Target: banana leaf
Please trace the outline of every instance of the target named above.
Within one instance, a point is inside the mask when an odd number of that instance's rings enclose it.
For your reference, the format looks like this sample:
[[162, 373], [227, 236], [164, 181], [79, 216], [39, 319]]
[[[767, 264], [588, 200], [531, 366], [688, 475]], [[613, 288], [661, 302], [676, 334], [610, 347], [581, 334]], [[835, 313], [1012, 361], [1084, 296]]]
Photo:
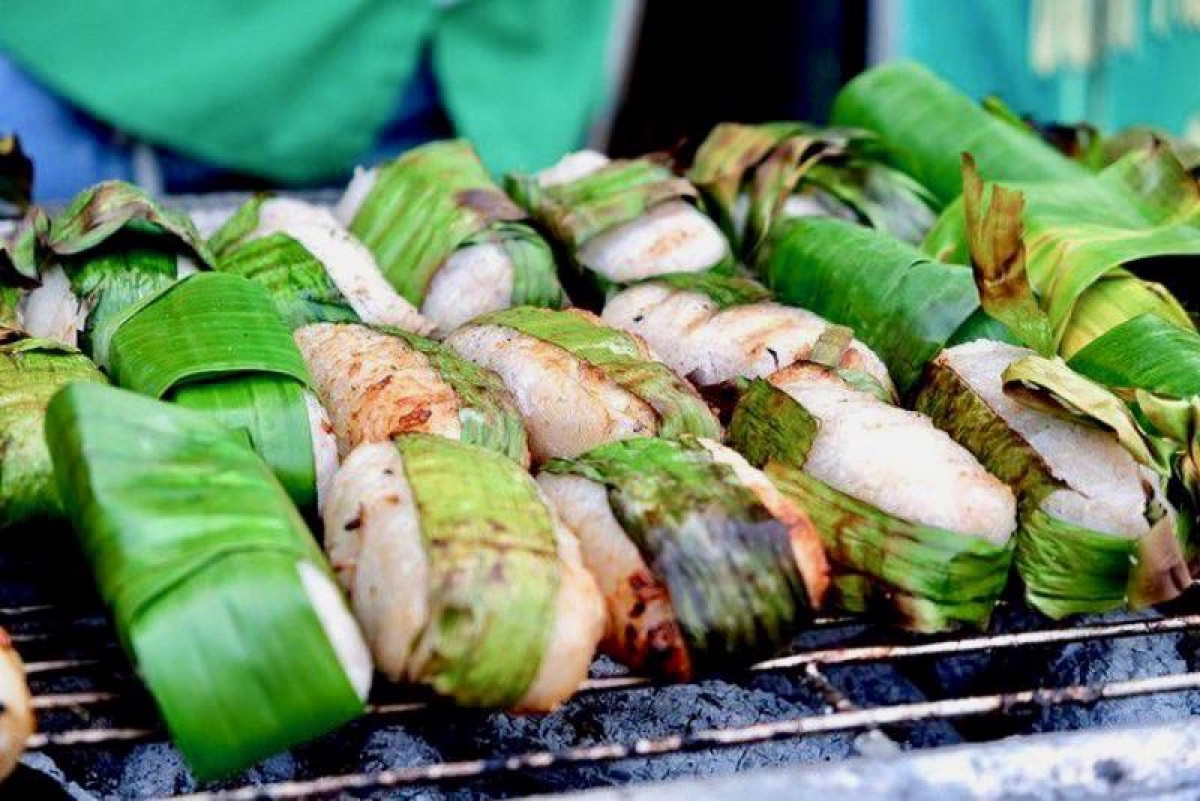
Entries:
[[[876, 136], [866, 131], [834, 128], [821, 129], [801, 123], [780, 122], [755, 125], [724, 123], [717, 125], [700, 146], [687, 177], [701, 190], [731, 242], [738, 243], [738, 251], [748, 257], [765, 239], [773, 222], [785, 213], [785, 203], [792, 194], [808, 194], [837, 211], [917, 245], [934, 221], [929, 194], [910, 178], [881, 162], [884, 154]], [[743, 196], [748, 202], [744, 225], [739, 220], [738, 202]]]
[[22, 150], [19, 138], [13, 133], [0, 138], [0, 218], [6, 206], [10, 207], [19, 213], [24, 213], [31, 201], [34, 172], [33, 162]]
[[1192, 510], [1200, 507], [1200, 352], [1200, 334], [1173, 325], [1152, 314], [1141, 314], [1111, 329], [1074, 355], [1068, 363], [1072, 369], [1109, 388], [1131, 406], [1140, 424], [1154, 437], [1166, 439], [1171, 445], [1174, 474], [1188, 494]]
[[[1028, 277], [1052, 323], [1057, 349], [1067, 358], [1108, 329], [1143, 312], [1151, 312], [1183, 328], [1194, 328], [1190, 318], [1171, 293], [1159, 285], [1136, 277], [1140, 271], [1149, 271], [1157, 261], [1176, 258], [1183, 267], [1200, 255], [1200, 188], [1167, 147], [1158, 146], [1134, 152], [1099, 174], [1067, 182], [1014, 183], [1004, 189], [1024, 196], [1022, 217]], [[948, 207], [925, 242], [924, 250], [942, 260], [966, 262], [969, 236], [966, 216], [960, 200]], [[1180, 289], [1190, 288], [1189, 279], [1179, 278]]]
[[[1040, 423], [1038, 446], [1015, 428], [942, 357], [932, 362], [913, 407], [927, 415], [961, 445], [971, 451], [988, 470], [1011, 486], [1018, 495], [1019, 519], [1015, 561], [1030, 605], [1052, 618], [1107, 611], [1128, 606], [1138, 608], [1174, 598], [1190, 584], [1175, 526], [1178, 520], [1157, 496], [1146, 501], [1142, 512], [1150, 531], [1136, 537], [1097, 531], [1055, 515], [1045, 504], [1052, 493], [1068, 487], [1055, 473], [1039, 448], [1063, 446], [1053, 434], [1053, 421]], [[1025, 390], [1016, 399], [1070, 420], [1074, 425], [1083, 422], [1114, 432], [1120, 442], [1147, 466], [1163, 469], [1119, 401], [1099, 385], [1073, 373], [1060, 359], [1046, 359], [1018, 350], [1001, 377], [1010, 396], [1015, 383]], [[1036, 392], [1043, 396], [1034, 404], [1029, 394]], [[1086, 495], [1087, 487], [1070, 487]]]
[[553, 255], [541, 237], [527, 224], [528, 216], [495, 185], [472, 147], [464, 139], [431, 143], [411, 150], [379, 168], [373, 185], [347, 225], [351, 231], [371, 250], [392, 286], [419, 310], [433, 276], [457, 249], [489, 242], [501, 244], [515, 267], [511, 305], [545, 305], [557, 309], [566, 303], [558, 282]]
[[519, 307], [482, 315], [473, 321], [473, 325], [497, 325], [517, 331], [559, 348], [599, 370], [612, 381], [648, 404], [659, 416], [658, 436], [673, 438], [687, 434], [720, 440], [721, 428], [716, 416], [690, 385], [661, 363], [645, 357], [632, 336], [576, 313], [528, 307]]
[[881, 232], [835, 219], [799, 218], [779, 221], [759, 254], [754, 268], [779, 301], [805, 308], [834, 323], [851, 327], [857, 337], [881, 356], [902, 396], [915, 389], [925, 365], [949, 344], [983, 338], [1012, 339], [1006, 328], [983, 311], [973, 272], [968, 266], [934, 261], [916, 248]]
[[65, 385], [77, 381], [105, 382], [105, 378], [90, 360], [77, 351], [59, 343], [16, 335], [0, 344], [0, 531], [35, 520], [57, 518], [61, 511], [43, 431], [46, 408], [54, 394]]
[[447, 347], [418, 335], [392, 328], [380, 327], [381, 331], [399, 338], [426, 358], [431, 366], [452, 389], [461, 404], [458, 415], [461, 427], [461, 440], [505, 455], [520, 464], [527, 464], [529, 455], [526, 430], [521, 415], [502, 380], [495, 374], [459, 356]]
[[13, 252], [20, 253], [18, 271], [40, 283], [40, 275], [52, 267], [61, 267], [69, 278], [72, 292], [89, 312], [80, 339], [81, 349], [103, 368], [109, 369], [109, 345], [116, 327], [129, 307], [178, 281], [182, 259], [191, 259], [199, 267], [211, 267], [214, 260], [188, 216], [164, 208], [135, 186], [111, 180], [82, 191], [47, 226], [35, 231], [26, 245]]
[[962, 192], [959, 158], [966, 151], [975, 157], [985, 178], [998, 181], [1075, 181], [1090, 175], [1085, 167], [1060, 155], [1028, 130], [992, 114], [924, 67], [904, 61], [885, 64], [869, 69], [846, 85], [836, 97], [832, 112], [832, 124], [869, 130], [878, 135], [891, 154], [895, 164], [929, 191], [941, 207], [947, 205]]
[[429, 621], [412, 649], [424, 662], [413, 671], [424, 682], [463, 705], [489, 707], [513, 706], [524, 696], [540, 667], [552, 626], [559, 581], [558, 557], [553, 518], [533, 480], [518, 464], [493, 451], [431, 435], [409, 434], [395, 439], [419, 515], [420, 530], [429, 556]]
[[[641, 217], [656, 206], [672, 201], [684, 200], [700, 204], [700, 193], [688, 180], [674, 175], [669, 169], [648, 158], [631, 160], [613, 160], [592, 173], [574, 180], [544, 187], [536, 174], [509, 174], [505, 180], [505, 188], [518, 204], [529, 212], [550, 237], [567, 255], [576, 268], [602, 289], [608, 289], [613, 283], [600, 273], [595, 265], [584, 264], [579, 257], [580, 250], [597, 236]], [[730, 271], [734, 264], [727, 248], [725, 254], [704, 269]]]
[[967, 626], [984, 629], [1005, 586], [1015, 547], [1013, 539], [1000, 546], [974, 536], [902, 520], [834, 488], [804, 472], [803, 467], [819, 425], [801, 404], [763, 379], [752, 382], [736, 408], [729, 429], [730, 443], [764, 471], [781, 492], [797, 501], [810, 515], [824, 544], [832, 569], [830, 608], [856, 614], [870, 614], [918, 632], [935, 633]]
[[328, 275], [323, 265], [295, 239], [281, 233], [256, 239], [237, 248], [219, 259], [216, 269], [244, 277], [262, 286], [267, 290], [280, 314], [292, 330], [316, 322], [358, 322], [360, 318]]
[[266, 290], [246, 279], [226, 272], [198, 273], [127, 309], [112, 339], [111, 375], [117, 385], [143, 394], [207, 411], [230, 426], [247, 429], [253, 444], [301, 509], [315, 507], [316, 480], [313, 441], [304, 394], [311, 384], [309, 373], [286, 325], [276, 312]]
[[[76, 383], [56, 394], [47, 411], [46, 434], [61, 497], [124, 646], [160, 710], [170, 734], [199, 780], [207, 780], [238, 771], [273, 753], [320, 735], [363, 712], [363, 703], [304, 585], [299, 565], [326, 575], [323, 557], [282, 487], [248, 445], [244, 436], [199, 413], [94, 383]], [[334, 592], [329, 613], [349, 622], [349, 613]]]
[[693, 663], [706, 670], [747, 662], [776, 652], [790, 641], [817, 605], [809, 598], [793, 552], [789, 527], [772, 515], [726, 464], [715, 461], [709, 451], [690, 437], [679, 441], [643, 438], [604, 444], [572, 460], [551, 460], [542, 469], [548, 473], [581, 476], [606, 487], [613, 514], [653, 572], [665, 584]]
[[712, 301], [718, 309], [724, 309], [771, 300], [773, 296], [771, 292], [754, 280], [747, 278], [710, 272], [698, 273], [669, 273], [653, 277], [637, 283], [655, 283], [664, 285], [677, 290], [702, 294]]

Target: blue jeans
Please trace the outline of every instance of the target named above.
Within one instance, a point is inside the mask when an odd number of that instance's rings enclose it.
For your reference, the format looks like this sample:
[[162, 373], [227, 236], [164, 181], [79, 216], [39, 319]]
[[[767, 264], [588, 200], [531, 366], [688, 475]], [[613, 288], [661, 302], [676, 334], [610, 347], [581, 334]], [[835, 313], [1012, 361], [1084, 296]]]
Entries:
[[[267, 179], [226, 170], [188, 157], [180, 153], [139, 141], [75, 108], [0, 54], [0, 136], [15, 131], [35, 164], [34, 195], [39, 202], [65, 200], [87, 186], [108, 178], [146, 183], [151, 190], [173, 193], [264, 189], [271, 185]], [[428, 58], [424, 59], [410, 84], [401, 93], [391, 122], [381, 131], [374, 147], [360, 157], [360, 163], [372, 164], [429, 140], [453, 136], [453, 128], [441, 103]]]

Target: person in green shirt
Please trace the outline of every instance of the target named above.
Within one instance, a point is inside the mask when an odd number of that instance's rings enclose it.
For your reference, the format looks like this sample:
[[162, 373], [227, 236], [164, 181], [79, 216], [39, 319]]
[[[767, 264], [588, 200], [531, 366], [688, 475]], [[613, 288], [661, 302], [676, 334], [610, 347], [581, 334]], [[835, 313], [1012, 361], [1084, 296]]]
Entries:
[[470, 137], [492, 171], [534, 170], [580, 144], [607, 94], [605, 60], [616, 0], [254, 0], [200, 0], [186, 3], [132, 0], [6, 0], [0, 34], [0, 131], [15, 131], [36, 162], [39, 199], [65, 198], [88, 184], [107, 177], [137, 179], [160, 191], [184, 192], [268, 184], [311, 186], [339, 181], [357, 164], [373, 162], [428, 139], [454, 135]]

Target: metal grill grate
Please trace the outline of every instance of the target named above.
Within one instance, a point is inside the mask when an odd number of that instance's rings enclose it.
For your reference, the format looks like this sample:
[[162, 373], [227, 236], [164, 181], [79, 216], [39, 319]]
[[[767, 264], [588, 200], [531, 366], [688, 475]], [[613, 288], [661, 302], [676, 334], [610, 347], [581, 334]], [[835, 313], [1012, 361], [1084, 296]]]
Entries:
[[[350, 771], [184, 795], [193, 799], [303, 798], [534, 773], [578, 766], [841, 733], [867, 733], [857, 750], [922, 744], [913, 728], [928, 723], [953, 723], [970, 718], [1008, 721], [993, 732], [997, 736], [1022, 728], [1019, 722], [1058, 707], [1088, 707], [1117, 699], [1200, 690], [1200, 670], [1154, 672], [1154, 659], [1108, 681], [1062, 681], [1069, 676], [1039, 674], [1036, 666], [1053, 664], [1063, 649], [1083, 644], [1105, 648], [1122, 641], [1149, 648], [1169, 637], [1178, 652], [1200, 631], [1200, 614], [1138, 617], [1128, 615], [1053, 628], [1011, 608], [1001, 611], [1003, 632], [954, 638], [918, 639], [844, 619], [820, 620], [796, 653], [759, 663], [737, 676], [723, 676], [720, 682], [744, 685], [762, 676], [793, 678], [816, 699], [808, 714], [650, 736], [630, 736], [528, 751], [495, 742], [487, 755], [422, 764], [395, 764], [364, 772]], [[118, 748], [127, 743], [166, 741], [102, 614], [58, 605], [52, 602], [0, 608], [0, 618], [25, 656], [41, 727], [30, 747], [55, 757], [88, 749]], [[894, 703], [862, 691], [854, 672], [886, 666], [929, 676], [954, 660], [982, 658], [1005, 675], [997, 691], [938, 695], [937, 688], [925, 698]], [[431, 725], [451, 711], [425, 698], [403, 697], [387, 687], [374, 698], [366, 719], [354, 726], [369, 728], [421, 720]], [[619, 674], [610, 666], [587, 682], [580, 696], [556, 715], [571, 718], [577, 705], [635, 692], [664, 693], [640, 677]], [[998, 685], [994, 676], [967, 689]], [[986, 731], [968, 739], [988, 739]]]

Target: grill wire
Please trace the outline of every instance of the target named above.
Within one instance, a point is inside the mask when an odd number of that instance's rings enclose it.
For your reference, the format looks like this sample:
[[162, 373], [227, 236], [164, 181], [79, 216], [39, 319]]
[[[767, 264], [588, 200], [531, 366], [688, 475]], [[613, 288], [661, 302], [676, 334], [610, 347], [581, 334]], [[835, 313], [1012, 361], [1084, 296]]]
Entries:
[[[605, 738], [591, 733], [553, 747], [525, 751], [500, 737], [480, 756], [405, 764], [403, 758], [369, 770], [333, 772], [280, 781], [263, 781], [257, 777], [179, 796], [194, 799], [283, 799], [353, 795], [424, 785], [463, 783], [642, 758], [726, 749], [780, 740], [854, 734], [854, 753], [880, 753], [939, 741], [913, 734], [919, 725], [976, 723], [964, 739], [981, 740], [1029, 729], [1021, 725], [1058, 708], [1088, 709], [1119, 699], [1200, 691], [1200, 665], [1169, 660], [1136, 658], [1170, 639], [1169, 651], [1194, 654], [1193, 639], [1200, 634], [1200, 614], [1120, 614], [1058, 626], [1033, 618], [1017, 604], [1006, 604], [992, 633], [923, 639], [848, 619], [819, 619], [794, 653], [759, 663], [741, 673], [698, 682], [751, 686], [769, 676], [798, 683], [812, 701], [804, 714], [642, 735], [635, 731]], [[60, 765], [93, 750], [115, 749], [117, 765], [123, 750], [136, 743], [164, 743], [168, 740], [93, 597], [77, 598], [88, 579], [77, 566], [47, 583], [44, 576], [21, 582], [26, 601], [0, 607], [0, 619], [25, 659], [40, 724], [30, 749], [44, 752]], [[368, 730], [420, 721], [427, 727], [457, 715], [459, 731], [469, 731], [472, 714], [384, 686], [376, 692], [364, 720], [351, 725]], [[653, 696], [669, 691], [602, 662], [601, 668], [558, 716], [570, 717], [578, 704], [607, 703], [634, 692], [648, 694], [647, 725]], [[953, 676], [927, 695], [891, 699], [867, 690], [903, 676], [934, 675], [957, 660], [973, 664], [983, 660], [990, 679], [966, 682], [957, 694]], [[1061, 650], [1073, 648], [1102, 654], [1122, 641], [1133, 647], [1133, 669], [1100, 682], [1089, 681], [1082, 664], [1062, 669]], [[45, 569], [46, 554], [35, 559], [0, 562], [4, 573], [29, 575]], [[1152, 720], [1188, 715], [1191, 708], [1151, 706]], [[877, 670], [882, 666], [899, 672], [863, 681], [855, 672]]]

